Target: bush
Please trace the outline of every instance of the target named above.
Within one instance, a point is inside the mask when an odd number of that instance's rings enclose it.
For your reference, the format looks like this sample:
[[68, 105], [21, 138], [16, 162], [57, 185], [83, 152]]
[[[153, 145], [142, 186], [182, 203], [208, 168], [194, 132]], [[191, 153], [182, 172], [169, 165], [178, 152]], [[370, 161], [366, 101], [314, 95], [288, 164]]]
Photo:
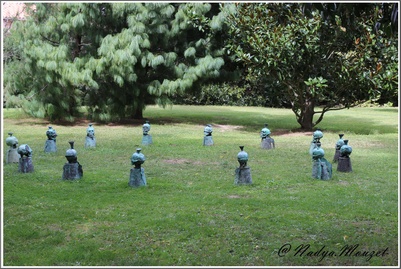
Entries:
[[181, 95], [177, 95], [173, 97], [173, 103], [177, 104], [196, 105], [216, 105], [239, 106], [266, 106], [268, 103], [268, 99], [260, 92], [256, 89], [247, 84], [243, 86], [234, 85], [229, 83], [224, 83], [222, 84], [211, 84], [202, 86], [200, 91], [195, 93], [185, 93]]

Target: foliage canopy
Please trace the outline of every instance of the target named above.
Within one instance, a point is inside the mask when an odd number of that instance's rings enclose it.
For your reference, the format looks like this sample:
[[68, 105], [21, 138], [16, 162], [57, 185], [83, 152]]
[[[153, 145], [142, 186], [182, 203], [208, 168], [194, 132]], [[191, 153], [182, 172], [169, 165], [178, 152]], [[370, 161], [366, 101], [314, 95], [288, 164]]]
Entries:
[[[157, 3], [37, 3], [35, 10], [26, 21], [16, 23], [11, 32], [6, 50], [16, 50], [19, 55], [17, 60], [10, 55], [6, 60], [7, 65], [5, 86], [9, 89], [15, 88], [13, 84], [18, 83], [18, 90], [26, 97], [23, 107], [38, 116], [45, 116], [51, 119], [71, 119], [78, 114], [78, 109], [82, 104], [88, 107], [90, 117], [96, 120], [109, 120], [130, 117], [141, 118], [143, 110], [147, 104], [159, 104], [165, 106], [169, 101], [169, 96], [195, 86], [203, 80], [220, 76], [220, 68], [224, 65], [223, 52], [213, 39], [221, 30], [222, 20], [219, 16], [218, 4], [183, 3], [179, 4]], [[15, 81], [16, 72], [23, 78], [21, 83]], [[209, 18], [204, 22], [199, 22], [196, 18]]]
[[[325, 113], [329, 110], [347, 108], [389, 92], [394, 93], [398, 87], [397, 38], [387, 34], [375, 24], [384, 10], [378, 4], [342, 4], [334, 9], [328, 5], [304, 5], [297, 3], [237, 3], [234, 12], [229, 14], [227, 23], [230, 27], [230, 49], [247, 67], [250, 79], [269, 85], [271, 94], [280, 97], [289, 102], [298, 122], [302, 128], [311, 129], [322, 120]], [[320, 115], [314, 122], [314, 114]]]

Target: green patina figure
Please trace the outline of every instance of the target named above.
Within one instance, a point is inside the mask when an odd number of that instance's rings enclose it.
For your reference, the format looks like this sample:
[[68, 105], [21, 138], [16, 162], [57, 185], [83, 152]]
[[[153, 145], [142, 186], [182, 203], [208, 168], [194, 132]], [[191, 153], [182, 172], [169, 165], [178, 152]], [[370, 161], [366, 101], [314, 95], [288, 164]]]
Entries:
[[204, 135], [203, 146], [210, 146], [214, 145], [214, 143], [212, 137], [212, 131], [213, 133], [212, 125], [208, 123], [204, 129]]
[[248, 158], [248, 153], [243, 150], [244, 146], [240, 146], [240, 150], [241, 150], [237, 155], [237, 159], [239, 163], [239, 168], [236, 168], [235, 173], [235, 177], [234, 184], [238, 185], [247, 184], [252, 184], [252, 179], [251, 174], [250, 167], [247, 166]]
[[341, 146], [340, 151], [340, 155], [338, 161], [337, 171], [344, 172], [352, 172], [352, 167], [350, 155], [352, 152], [352, 147], [348, 145], [348, 141], [350, 140], [344, 140], [344, 145]]
[[151, 127], [149, 121], [145, 121], [145, 125], [144, 123], [142, 128], [143, 130], [142, 146], [143, 145], [149, 145], [153, 143], [152, 138], [152, 137], [149, 133]]
[[18, 154], [20, 154], [19, 163], [18, 172], [25, 173], [29, 173], [34, 171], [34, 168], [32, 160], [33, 151], [32, 150], [27, 144], [23, 144], [18, 147]]
[[18, 145], [18, 140], [15, 136], [14, 137], [12, 132], [10, 132], [8, 133], [9, 137], [6, 138], [6, 143], [9, 147], [8, 151], [7, 152], [6, 163], [18, 163], [19, 161], [19, 155], [17, 151]]
[[46, 140], [44, 151], [47, 152], [55, 152], [57, 151], [56, 140], [57, 134], [55, 130], [55, 129], [52, 128], [52, 126], [49, 126], [47, 132], [46, 130], [47, 142]]
[[130, 176], [129, 180], [128, 185], [132, 187], [146, 186], [147, 185], [146, 178], [144, 171], [144, 170], [141, 166], [145, 161], [145, 156], [141, 152], [141, 148], [137, 148], [136, 152], [132, 155], [131, 160], [131, 164], [134, 165], [134, 168], [131, 168], [130, 172]]
[[316, 148], [313, 150], [312, 155], [313, 164], [312, 169], [312, 177], [316, 179], [327, 180], [331, 179], [332, 177], [332, 166], [324, 157], [324, 151], [321, 147], [321, 143], [317, 141], [316, 145]]
[[271, 133], [270, 129], [268, 129], [268, 124], [265, 124], [264, 128], [262, 129], [260, 134], [261, 140], [261, 147], [265, 149], [274, 149], [275, 147], [275, 143], [274, 139], [270, 137]]
[[321, 130], [319, 129], [317, 129], [313, 134], [313, 140], [312, 140], [310, 145], [309, 154], [312, 155], [314, 149], [317, 148], [317, 143], [320, 142], [320, 139], [323, 138], [323, 134]]
[[65, 156], [68, 162], [64, 164], [63, 170], [62, 179], [69, 180], [79, 179], [83, 177], [83, 171], [82, 166], [77, 160], [77, 152], [74, 148], [74, 141], [69, 141], [70, 147], [66, 152]]
[[343, 138], [344, 134], [339, 134], [339, 138], [336, 143], [335, 146], [335, 154], [333, 160], [334, 163], [337, 162], [340, 156], [340, 150], [343, 145], [344, 145], [344, 141]]
[[86, 133], [85, 145], [85, 148], [96, 147], [96, 144], [95, 131], [92, 123], [90, 123], [87, 128], [86, 131], [87, 135]]

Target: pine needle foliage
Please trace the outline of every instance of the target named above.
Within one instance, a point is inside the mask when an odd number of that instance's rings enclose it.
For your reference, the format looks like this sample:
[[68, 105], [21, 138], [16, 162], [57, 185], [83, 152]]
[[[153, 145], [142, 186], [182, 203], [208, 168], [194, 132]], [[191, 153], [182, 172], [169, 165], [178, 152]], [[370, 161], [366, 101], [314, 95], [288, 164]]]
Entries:
[[11, 31], [10, 38], [19, 36], [17, 49], [21, 55], [20, 59], [14, 59], [4, 67], [12, 69], [16, 62], [23, 66], [23, 77], [13, 78], [11, 72], [6, 72], [7, 84], [11, 92], [16, 79], [21, 79], [25, 82], [18, 85], [25, 94], [25, 101], [21, 106], [32, 115], [39, 116], [37, 111], [45, 111], [40, 114], [52, 120], [71, 119], [79, 115], [79, 106], [86, 105], [91, 120], [117, 120], [125, 118], [142, 118], [142, 112], [148, 104], [168, 105], [171, 94], [181, 93], [204, 80], [218, 77], [224, 64], [221, 42], [214, 40], [223, 30], [219, 4], [195, 3], [72, 3], [44, 3], [35, 3], [35, 8], [26, 21], [17, 23]]

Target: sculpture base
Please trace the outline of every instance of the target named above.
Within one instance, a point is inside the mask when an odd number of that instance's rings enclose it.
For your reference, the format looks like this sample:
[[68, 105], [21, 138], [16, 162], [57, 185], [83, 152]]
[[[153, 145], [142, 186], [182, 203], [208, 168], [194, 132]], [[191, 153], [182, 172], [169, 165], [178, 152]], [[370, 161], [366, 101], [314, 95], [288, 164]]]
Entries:
[[352, 170], [351, 159], [348, 157], [339, 157], [337, 169], [337, 171], [342, 172], [352, 172]]
[[236, 168], [235, 173], [235, 179], [234, 183], [237, 185], [250, 184], [252, 184], [252, 180], [250, 168], [248, 167], [244, 167], [246, 168]]
[[96, 147], [96, 138], [94, 137], [92, 138], [87, 136], [85, 140], [85, 144], [84, 146], [85, 148]]
[[18, 172], [25, 173], [29, 173], [34, 171], [34, 167], [33, 165], [32, 158], [30, 157], [24, 157], [19, 159], [19, 163]]
[[261, 144], [261, 148], [266, 149], [274, 149], [275, 147], [274, 139], [273, 139], [269, 137], [268, 137], [264, 139], [263, 138]]
[[44, 152], [55, 152], [57, 151], [56, 142], [53, 140], [47, 140], [45, 143]]
[[142, 145], [149, 145], [153, 143], [152, 138], [152, 136], [148, 134], [149, 135], [143, 135], [142, 141]]
[[130, 172], [130, 176], [129, 180], [128, 185], [132, 187], [147, 186], [146, 179], [144, 171], [144, 168], [131, 168]]
[[83, 170], [81, 165], [77, 162], [78, 163], [66, 163], [63, 168], [63, 172], [62, 177], [63, 180], [73, 180], [82, 178], [83, 174]]
[[213, 136], [204, 136], [203, 145], [204, 146], [210, 146], [214, 145], [214, 143], [212, 137]]
[[338, 162], [340, 155], [340, 150], [336, 149], [335, 154], [333, 159], [333, 163], [334, 163]]
[[17, 151], [17, 149], [13, 149], [13, 148], [8, 150], [7, 155], [6, 163], [19, 163], [20, 156]]
[[327, 180], [331, 179], [332, 177], [332, 165], [324, 158], [319, 159], [321, 160], [315, 160], [313, 161], [312, 172], [312, 177], [316, 179]]

